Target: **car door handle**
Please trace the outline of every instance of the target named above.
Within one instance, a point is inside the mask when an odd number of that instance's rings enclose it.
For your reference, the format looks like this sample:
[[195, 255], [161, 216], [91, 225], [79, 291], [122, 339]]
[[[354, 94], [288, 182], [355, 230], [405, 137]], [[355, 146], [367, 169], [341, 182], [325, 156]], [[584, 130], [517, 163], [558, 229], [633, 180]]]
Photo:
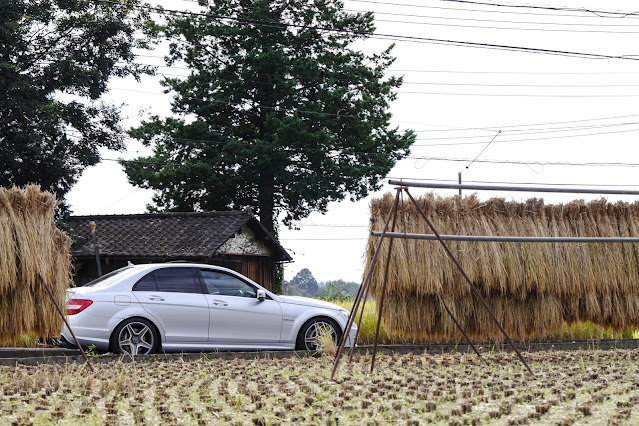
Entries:
[[155, 301], [163, 301], [166, 299], [160, 296], [149, 296], [149, 299]]
[[223, 306], [227, 306], [228, 304], [227, 302], [220, 300], [218, 300], [214, 299], [213, 302], [214, 305]]

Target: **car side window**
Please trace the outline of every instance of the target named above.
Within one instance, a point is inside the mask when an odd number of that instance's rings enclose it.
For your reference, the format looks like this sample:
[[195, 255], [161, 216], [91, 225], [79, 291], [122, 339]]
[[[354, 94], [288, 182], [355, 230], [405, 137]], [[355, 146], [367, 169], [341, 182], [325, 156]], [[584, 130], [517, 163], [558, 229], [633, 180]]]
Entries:
[[223, 272], [210, 270], [200, 270], [204, 282], [209, 294], [225, 296], [231, 296], [253, 298], [257, 298], [257, 292], [255, 287], [245, 282], [234, 276]]
[[[145, 290], [148, 291], [168, 292], [185, 293], [201, 293], [201, 289], [196, 271], [194, 268], [164, 268], [155, 270], [153, 274], [156, 281], [157, 288], [152, 290]], [[135, 290], [141, 291], [136, 285]], [[141, 280], [138, 284], [142, 284]]]
[[154, 272], [151, 272], [145, 276], [136, 283], [133, 287], [132, 291], [157, 291], [157, 285], [155, 276]]

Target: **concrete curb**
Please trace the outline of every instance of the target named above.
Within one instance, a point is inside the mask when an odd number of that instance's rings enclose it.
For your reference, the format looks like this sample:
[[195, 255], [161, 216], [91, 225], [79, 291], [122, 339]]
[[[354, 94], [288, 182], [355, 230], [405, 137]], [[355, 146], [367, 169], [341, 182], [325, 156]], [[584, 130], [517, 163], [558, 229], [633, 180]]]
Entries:
[[[135, 359], [127, 355], [120, 355], [108, 354], [91, 357], [91, 363], [98, 364], [118, 361], [125, 362], [163, 362], [217, 359], [221, 360], [244, 359], [279, 359], [314, 357], [314, 353], [305, 351], [268, 351], [240, 352], [220, 351], [218, 352], [190, 353], [169, 353], [135, 357]], [[84, 362], [84, 358], [78, 349], [32, 348], [0, 348], [0, 364], [5, 366], [51, 364], [62, 364], [72, 362]], [[639, 348], [639, 339], [625, 339], [621, 340], [585, 340], [517, 343], [517, 348], [523, 352], [554, 351], [600, 350], [611, 350], [618, 349], [631, 350]], [[378, 352], [386, 354], [402, 354], [413, 353], [417, 354], [468, 353], [473, 353], [472, 348], [466, 344], [424, 344], [422, 345], [378, 345]], [[508, 352], [513, 351], [507, 343], [480, 343], [476, 345], [481, 353]], [[356, 347], [356, 352], [363, 355], [372, 353], [373, 345], [365, 345]]]

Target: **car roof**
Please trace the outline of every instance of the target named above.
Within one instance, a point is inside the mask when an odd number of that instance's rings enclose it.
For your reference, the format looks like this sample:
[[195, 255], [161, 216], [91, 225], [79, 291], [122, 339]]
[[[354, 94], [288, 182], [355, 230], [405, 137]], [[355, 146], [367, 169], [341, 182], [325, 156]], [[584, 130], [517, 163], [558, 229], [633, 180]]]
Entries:
[[230, 269], [221, 266], [208, 264], [199, 263], [181, 262], [166, 262], [164, 263], [136, 264], [130, 266], [133, 268], [141, 270], [150, 270], [162, 268], [167, 267], [184, 267], [207, 268], [212, 268], [225, 271], [236, 272]]

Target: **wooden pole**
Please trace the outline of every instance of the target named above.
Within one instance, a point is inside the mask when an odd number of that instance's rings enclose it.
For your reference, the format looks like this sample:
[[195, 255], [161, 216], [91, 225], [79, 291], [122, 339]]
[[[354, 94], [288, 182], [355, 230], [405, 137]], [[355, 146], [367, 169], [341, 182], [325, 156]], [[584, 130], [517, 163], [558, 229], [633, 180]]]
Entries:
[[399, 200], [399, 191], [393, 203], [384, 226], [382, 234], [377, 245], [366, 277], [358, 292], [354, 305], [345, 327], [343, 335], [338, 348], [331, 374], [330, 380], [334, 380], [334, 375], [344, 350], [345, 344], [353, 324], [353, 322], [360, 304], [362, 297], [371, 281], [374, 265], [376, 264], [384, 237], [394, 211], [397, 207]]
[[95, 372], [94, 368], [90, 362], [88, 357], [81, 346], [77, 338], [71, 328], [65, 316], [60, 307], [56, 301], [49, 285], [39, 272], [38, 275], [57, 310], [70, 332], [78, 348], [82, 353], [91, 372]]
[[[385, 265], [384, 276], [381, 296], [379, 301], [378, 314], [378, 320], [376, 328], [376, 332], [374, 342], [374, 346], [372, 355], [370, 372], [373, 373], [377, 350], [383, 310], [383, 306], [385, 299], [388, 276], [390, 266], [391, 254], [394, 240], [391, 238], [389, 245], [388, 253]], [[397, 220], [397, 213], [398, 209], [396, 208], [394, 212], [391, 232], [394, 232]], [[397, 195], [400, 196], [402, 188], [397, 188]]]

